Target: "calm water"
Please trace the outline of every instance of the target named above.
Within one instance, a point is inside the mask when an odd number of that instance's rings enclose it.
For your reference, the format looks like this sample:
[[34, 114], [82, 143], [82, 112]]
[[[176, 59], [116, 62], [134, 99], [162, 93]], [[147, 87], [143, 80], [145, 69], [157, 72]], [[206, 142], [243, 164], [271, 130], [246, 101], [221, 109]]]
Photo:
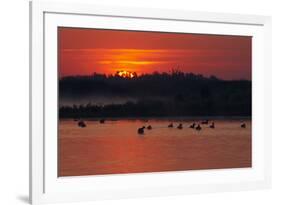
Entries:
[[[68, 176], [125, 173], [150, 172], [187, 170], [205, 169], [232, 168], [251, 167], [251, 121], [246, 119], [246, 129], [240, 128], [241, 120], [215, 120], [216, 129], [209, 129], [206, 125], [202, 125], [203, 129], [200, 132], [188, 127], [194, 121], [181, 121], [184, 129], [180, 130], [175, 127], [180, 121], [156, 120], [150, 120], [147, 122], [136, 120], [128, 120], [108, 121], [104, 124], [101, 124], [97, 121], [85, 121], [88, 127], [84, 128], [77, 127], [77, 122], [71, 120], [61, 120], [59, 127], [59, 176]], [[145, 135], [139, 135], [137, 132], [138, 127], [151, 125], [153, 130], [145, 130]], [[174, 128], [167, 127], [170, 122], [174, 123]]]

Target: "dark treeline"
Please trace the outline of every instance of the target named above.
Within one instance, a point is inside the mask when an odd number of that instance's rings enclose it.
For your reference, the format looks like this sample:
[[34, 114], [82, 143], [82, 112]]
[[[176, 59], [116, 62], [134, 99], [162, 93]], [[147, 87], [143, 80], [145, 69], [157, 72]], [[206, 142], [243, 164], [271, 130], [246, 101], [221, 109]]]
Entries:
[[99, 105], [95, 104], [92, 100], [88, 101], [93, 103], [69, 106], [63, 105], [60, 102], [59, 114], [61, 118], [100, 117], [146, 117], [207, 116], [251, 116], [251, 81], [245, 80], [235, 80], [231, 81], [221, 80], [213, 76], [208, 78], [201, 75], [197, 75], [190, 73], [185, 73], [178, 71], [174, 71], [171, 73], [159, 73], [147, 74], [130, 78], [124, 78], [117, 76], [108, 76], [101, 74], [96, 74], [89, 76], [74, 76], [61, 78], [59, 82], [59, 96], [60, 100], [67, 98], [84, 98], [88, 96], [92, 99], [96, 96], [100, 96], [130, 98], [137, 99], [134, 101], [127, 101], [121, 104], [114, 103]]

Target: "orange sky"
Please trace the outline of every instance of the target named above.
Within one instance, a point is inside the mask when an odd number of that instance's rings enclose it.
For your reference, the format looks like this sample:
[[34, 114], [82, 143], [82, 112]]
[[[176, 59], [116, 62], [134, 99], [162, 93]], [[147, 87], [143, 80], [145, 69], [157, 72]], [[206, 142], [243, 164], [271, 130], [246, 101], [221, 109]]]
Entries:
[[94, 73], [114, 74], [118, 70], [125, 70], [139, 73], [150, 73], [155, 71], [162, 72], [168, 72], [174, 69], [178, 69], [184, 72], [191, 72], [207, 76], [214, 75], [223, 79], [251, 79], [251, 37], [241, 36], [206, 35], [190, 34], [150, 32], [130, 31], [94, 29], [66, 28], [58, 28], [59, 46], [59, 73], [60, 77], [74, 75], [90, 75]]

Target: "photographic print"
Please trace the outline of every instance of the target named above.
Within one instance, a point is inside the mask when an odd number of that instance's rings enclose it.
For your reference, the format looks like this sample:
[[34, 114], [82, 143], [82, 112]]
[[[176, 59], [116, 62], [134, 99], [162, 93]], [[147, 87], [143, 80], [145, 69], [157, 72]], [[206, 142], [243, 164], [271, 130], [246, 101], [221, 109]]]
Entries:
[[58, 170], [58, 177], [71, 176], [179, 171], [211, 169], [243, 168], [252, 166], [252, 133], [251, 129], [252, 103], [252, 36], [198, 34], [163, 32], [118, 30], [82, 28], [58, 27]]

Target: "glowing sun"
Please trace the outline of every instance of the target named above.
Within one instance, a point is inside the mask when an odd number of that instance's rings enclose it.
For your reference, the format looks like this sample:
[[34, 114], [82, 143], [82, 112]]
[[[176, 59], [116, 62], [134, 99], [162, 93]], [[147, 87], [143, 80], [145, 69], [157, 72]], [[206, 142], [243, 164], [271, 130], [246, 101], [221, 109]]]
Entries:
[[123, 78], [132, 78], [137, 77], [137, 73], [136, 72], [132, 72], [124, 70], [119, 70], [121, 71], [117, 71], [115, 75]]

